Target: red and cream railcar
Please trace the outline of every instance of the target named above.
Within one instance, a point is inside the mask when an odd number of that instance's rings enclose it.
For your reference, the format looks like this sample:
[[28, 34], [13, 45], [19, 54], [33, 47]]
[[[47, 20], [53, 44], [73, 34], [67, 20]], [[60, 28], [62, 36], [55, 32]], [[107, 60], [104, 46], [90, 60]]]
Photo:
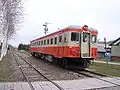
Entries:
[[57, 62], [59, 65], [64, 66], [69, 66], [73, 64], [76, 65], [78, 65], [84, 68], [88, 66], [91, 60], [97, 57], [97, 37], [98, 33], [96, 29], [90, 28], [86, 25], [82, 26], [84, 27], [76, 26], [70, 26], [66, 28], [61, 30], [45, 36], [31, 41], [30, 48], [31, 54], [34, 56], [38, 56], [42, 58], [46, 59], [51, 62]]

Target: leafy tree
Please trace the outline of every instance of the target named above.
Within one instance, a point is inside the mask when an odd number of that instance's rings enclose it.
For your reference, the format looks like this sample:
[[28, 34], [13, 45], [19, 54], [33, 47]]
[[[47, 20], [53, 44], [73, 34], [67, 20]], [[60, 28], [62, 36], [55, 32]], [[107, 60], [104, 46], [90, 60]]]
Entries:
[[18, 49], [19, 50], [23, 50], [28, 51], [29, 49], [29, 45], [21, 44], [19, 44]]

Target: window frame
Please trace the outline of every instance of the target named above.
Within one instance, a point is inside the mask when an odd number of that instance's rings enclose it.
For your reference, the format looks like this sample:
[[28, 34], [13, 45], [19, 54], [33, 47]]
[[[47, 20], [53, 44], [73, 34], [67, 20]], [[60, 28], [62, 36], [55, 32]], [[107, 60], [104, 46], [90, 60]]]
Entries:
[[62, 35], [60, 35], [59, 38], [59, 42], [62, 42]]
[[44, 45], [46, 45], [46, 40], [44, 40]]
[[47, 46], [49, 43], [49, 39], [47, 39]]
[[50, 39], [50, 43], [52, 46], [53, 42], [53, 38]]
[[[97, 43], [97, 35], [92, 34], [91, 37], [91, 42], [93, 43]], [[95, 37], [94, 40], [93, 42], [93, 37]]]
[[57, 37], [55, 37], [54, 39], [54, 43], [56, 46], [57, 42]]
[[[70, 39], [71, 39], [71, 41], [76, 42], [80, 41], [80, 33], [79, 32], [71, 32], [71, 38]], [[73, 38], [72, 40], [72, 34], [76, 34], [76, 37]], [[78, 35], [77, 35], [78, 34]], [[77, 37], [78, 36], [78, 37]]]
[[41, 45], [43, 45], [43, 39], [41, 42]]
[[40, 40], [39, 42], [39, 46], [41, 44]]

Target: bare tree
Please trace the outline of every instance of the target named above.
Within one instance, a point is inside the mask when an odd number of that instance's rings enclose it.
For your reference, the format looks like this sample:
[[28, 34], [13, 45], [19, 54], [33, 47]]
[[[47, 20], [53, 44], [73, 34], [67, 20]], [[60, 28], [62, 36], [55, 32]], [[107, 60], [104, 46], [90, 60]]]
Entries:
[[0, 26], [1, 26], [0, 30], [0, 34], [2, 38], [0, 40], [3, 44], [2, 45], [1, 52], [0, 61], [4, 55], [6, 55], [7, 50], [8, 46], [8, 40], [11, 39], [11, 38], [15, 33], [18, 28], [19, 27], [17, 27], [21, 20], [22, 12], [22, 0], [1, 0], [0, 3], [1, 3], [0, 8], [1, 6], [0, 13]]

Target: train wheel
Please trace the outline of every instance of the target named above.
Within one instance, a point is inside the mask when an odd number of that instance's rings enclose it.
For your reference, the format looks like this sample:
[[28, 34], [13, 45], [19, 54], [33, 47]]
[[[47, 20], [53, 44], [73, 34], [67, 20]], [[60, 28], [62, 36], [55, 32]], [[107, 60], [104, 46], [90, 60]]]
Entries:
[[45, 59], [45, 55], [43, 53], [41, 56], [41, 59]]
[[38, 56], [41, 60], [41, 54], [39, 52]]
[[58, 61], [58, 65], [61, 67], [63, 67], [62, 63], [62, 59], [59, 59]]
[[31, 53], [32, 56], [35, 57], [35, 53]]
[[68, 62], [64, 59], [60, 59], [59, 61], [58, 59], [58, 65], [63, 68], [65, 68], [67, 63]]
[[38, 58], [38, 54], [36, 53], [35, 52], [35, 57]]

